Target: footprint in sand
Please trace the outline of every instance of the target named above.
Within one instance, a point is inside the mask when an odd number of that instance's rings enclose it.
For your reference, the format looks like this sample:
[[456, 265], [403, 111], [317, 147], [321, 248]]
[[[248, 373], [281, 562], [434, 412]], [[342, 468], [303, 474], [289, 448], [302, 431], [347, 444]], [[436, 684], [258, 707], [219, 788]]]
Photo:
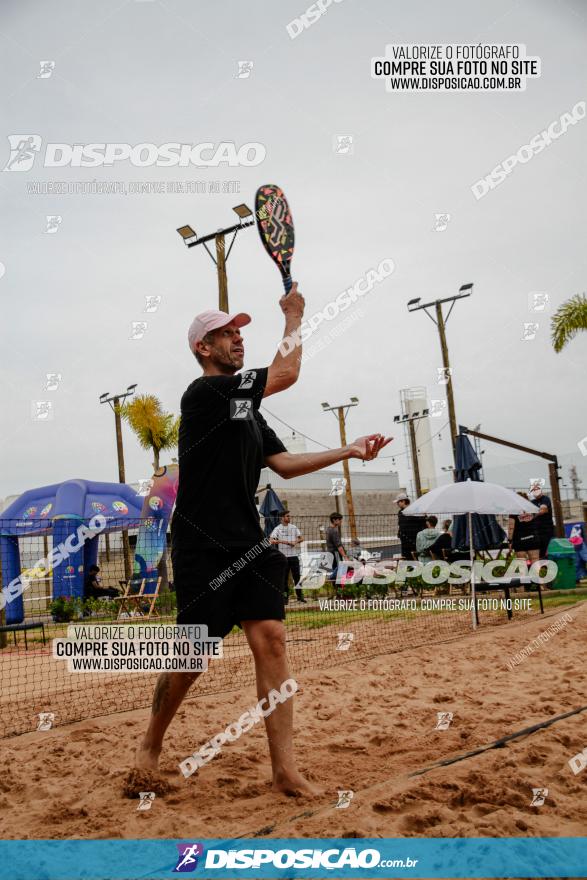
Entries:
[[433, 813], [425, 816], [411, 815], [409, 814], [403, 817], [400, 824], [405, 830], [420, 833], [443, 822], [443, 817], [438, 813]]
[[[123, 796], [129, 798], [138, 798], [141, 791], [153, 791], [157, 795], [164, 796], [173, 788], [160, 774], [145, 770], [132, 769], [127, 775], [123, 784]], [[173, 786], [174, 790], [177, 787]]]

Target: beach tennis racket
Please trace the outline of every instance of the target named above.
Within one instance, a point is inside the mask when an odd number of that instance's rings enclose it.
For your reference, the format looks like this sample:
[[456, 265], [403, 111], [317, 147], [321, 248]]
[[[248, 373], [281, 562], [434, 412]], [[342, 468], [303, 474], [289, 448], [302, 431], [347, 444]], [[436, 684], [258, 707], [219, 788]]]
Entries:
[[266, 184], [258, 188], [255, 198], [255, 213], [258, 229], [263, 246], [280, 271], [286, 295], [292, 288], [291, 263], [294, 251], [294, 226], [290, 208], [282, 189], [276, 185]]

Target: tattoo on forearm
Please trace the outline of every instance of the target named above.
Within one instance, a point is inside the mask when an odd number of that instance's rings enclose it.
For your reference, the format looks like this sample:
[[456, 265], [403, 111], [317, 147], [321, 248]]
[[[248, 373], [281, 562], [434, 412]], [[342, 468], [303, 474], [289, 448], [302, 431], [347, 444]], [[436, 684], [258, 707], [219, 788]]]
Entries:
[[158, 678], [153, 698], [152, 708], [153, 714], [157, 714], [161, 711], [162, 707], [166, 701], [169, 692], [170, 684], [170, 678], [168, 673], [164, 673]]

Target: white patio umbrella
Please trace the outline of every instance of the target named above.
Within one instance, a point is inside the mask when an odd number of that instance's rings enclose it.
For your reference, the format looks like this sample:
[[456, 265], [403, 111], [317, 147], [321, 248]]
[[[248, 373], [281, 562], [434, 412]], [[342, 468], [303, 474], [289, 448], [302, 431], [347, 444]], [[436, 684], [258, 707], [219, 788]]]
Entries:
[[[470, 562], [474, 561], [472, 513], [487, 514], [502, 514], [517, 515], [525, 513], [536, 514], [537, 507], [513, 491], [499, 485], [480, 481], [468, 480], [464, 482], [456, 482], [436, 488], [425, 494], [403, 510], [404, 515], [451, 514], [466, 514], [468, 519], [470, 552]], [[475, 601], [475, 586], [474, 567], [472, 563], [471, 568], [471, 584], [473, 628], [476, 628]]]

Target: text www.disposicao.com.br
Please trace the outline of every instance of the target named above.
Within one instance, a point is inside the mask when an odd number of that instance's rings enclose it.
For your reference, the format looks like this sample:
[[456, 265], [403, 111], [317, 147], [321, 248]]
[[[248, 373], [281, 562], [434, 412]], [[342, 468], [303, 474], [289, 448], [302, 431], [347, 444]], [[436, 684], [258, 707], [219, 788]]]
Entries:
[[130, 657], [118, 658], [96, 657], [98, 658], [69, 658], [70, 671], [79, 672], [108, 672], [115, 671], [138, 672], [154, 672], [173, 671], [194, 672], [203, 670], [202, 657], [161, 657], [149, 658], [145, 657], [137, 658]]

